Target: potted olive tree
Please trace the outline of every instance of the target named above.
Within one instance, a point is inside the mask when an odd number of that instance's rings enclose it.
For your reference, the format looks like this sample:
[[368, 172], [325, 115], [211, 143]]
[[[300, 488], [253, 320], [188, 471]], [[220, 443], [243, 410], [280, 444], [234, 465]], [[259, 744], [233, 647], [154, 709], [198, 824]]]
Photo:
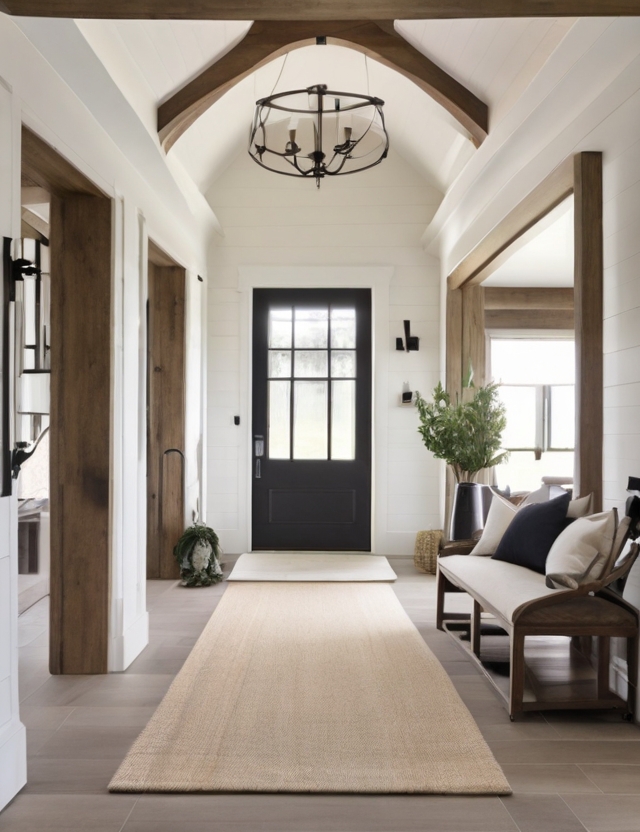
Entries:
[[419, 432], [427, 449], [438, 459], [443, 459], [452, 469], [456, 482], [456, 489], [449, 536], [452, 540], [468, 538], [483, 525], [482, 510], [482, 488], [475, 480], [480, 471], [502, 463], [508, 456], [508, 452], [501, 449], [501, 438], [506, 425], [505, 407], [498, 398], [498, 385], [490, 384], [481, 387], [467, 386], [462, 401], [453, 401], [439, 382], [433, 392], [432, 401], [428, 403], [417, 391], [415, 401], [420, 420]]

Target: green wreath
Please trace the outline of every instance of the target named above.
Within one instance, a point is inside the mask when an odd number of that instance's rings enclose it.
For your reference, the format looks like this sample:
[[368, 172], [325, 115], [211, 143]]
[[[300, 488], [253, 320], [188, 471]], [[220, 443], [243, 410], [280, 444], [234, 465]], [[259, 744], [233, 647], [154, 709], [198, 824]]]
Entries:
[[223, 573], [218, 559], [219, 549], [219, 539], [214, 530], [203, 524], [195, 523], [186, 529], [178, 541], [173, 551], [180, 568], [181, 585], [189, 587], [208, 586], [223, 580]]

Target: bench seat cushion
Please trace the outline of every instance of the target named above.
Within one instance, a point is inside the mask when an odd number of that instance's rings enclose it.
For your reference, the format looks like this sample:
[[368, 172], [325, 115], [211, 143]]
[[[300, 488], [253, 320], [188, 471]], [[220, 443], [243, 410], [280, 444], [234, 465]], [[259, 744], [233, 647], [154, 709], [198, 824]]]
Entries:
[[438, 565], [445, 577], [480, 601], [484, 600], [488, 606], [488, 610], [496, 612], [509, 622], [513, 622], [513, 614], [522, 604], [545, 596], [562, 594], [562, 590], [550, 588], [545, 585], [545, 576], [527, 568], [510, 563], [487, 558], [462, 555], [454, 555], [439, 559]]

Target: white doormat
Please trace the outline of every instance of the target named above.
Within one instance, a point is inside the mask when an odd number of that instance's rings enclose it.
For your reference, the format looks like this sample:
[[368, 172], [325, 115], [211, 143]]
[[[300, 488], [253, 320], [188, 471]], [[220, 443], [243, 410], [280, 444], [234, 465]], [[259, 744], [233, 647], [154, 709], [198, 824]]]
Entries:
[[228, 579], [230, 581], [319, 582], [356, 582], [395, 581], [397, 576], [384, 556], [377, 556], [364, 554], [311, 552], [278, 552], [270, 553], [261, 552], [242, 554], [236, 563]]

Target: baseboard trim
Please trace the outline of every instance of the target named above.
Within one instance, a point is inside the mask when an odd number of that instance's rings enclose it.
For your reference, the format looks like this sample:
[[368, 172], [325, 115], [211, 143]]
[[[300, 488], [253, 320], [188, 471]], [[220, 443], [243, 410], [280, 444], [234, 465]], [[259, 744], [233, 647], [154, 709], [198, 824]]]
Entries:
[[25, 726], [17, 719], [0, 731], [0, 811], [14, 798], [27, 782], [26, 733]]

